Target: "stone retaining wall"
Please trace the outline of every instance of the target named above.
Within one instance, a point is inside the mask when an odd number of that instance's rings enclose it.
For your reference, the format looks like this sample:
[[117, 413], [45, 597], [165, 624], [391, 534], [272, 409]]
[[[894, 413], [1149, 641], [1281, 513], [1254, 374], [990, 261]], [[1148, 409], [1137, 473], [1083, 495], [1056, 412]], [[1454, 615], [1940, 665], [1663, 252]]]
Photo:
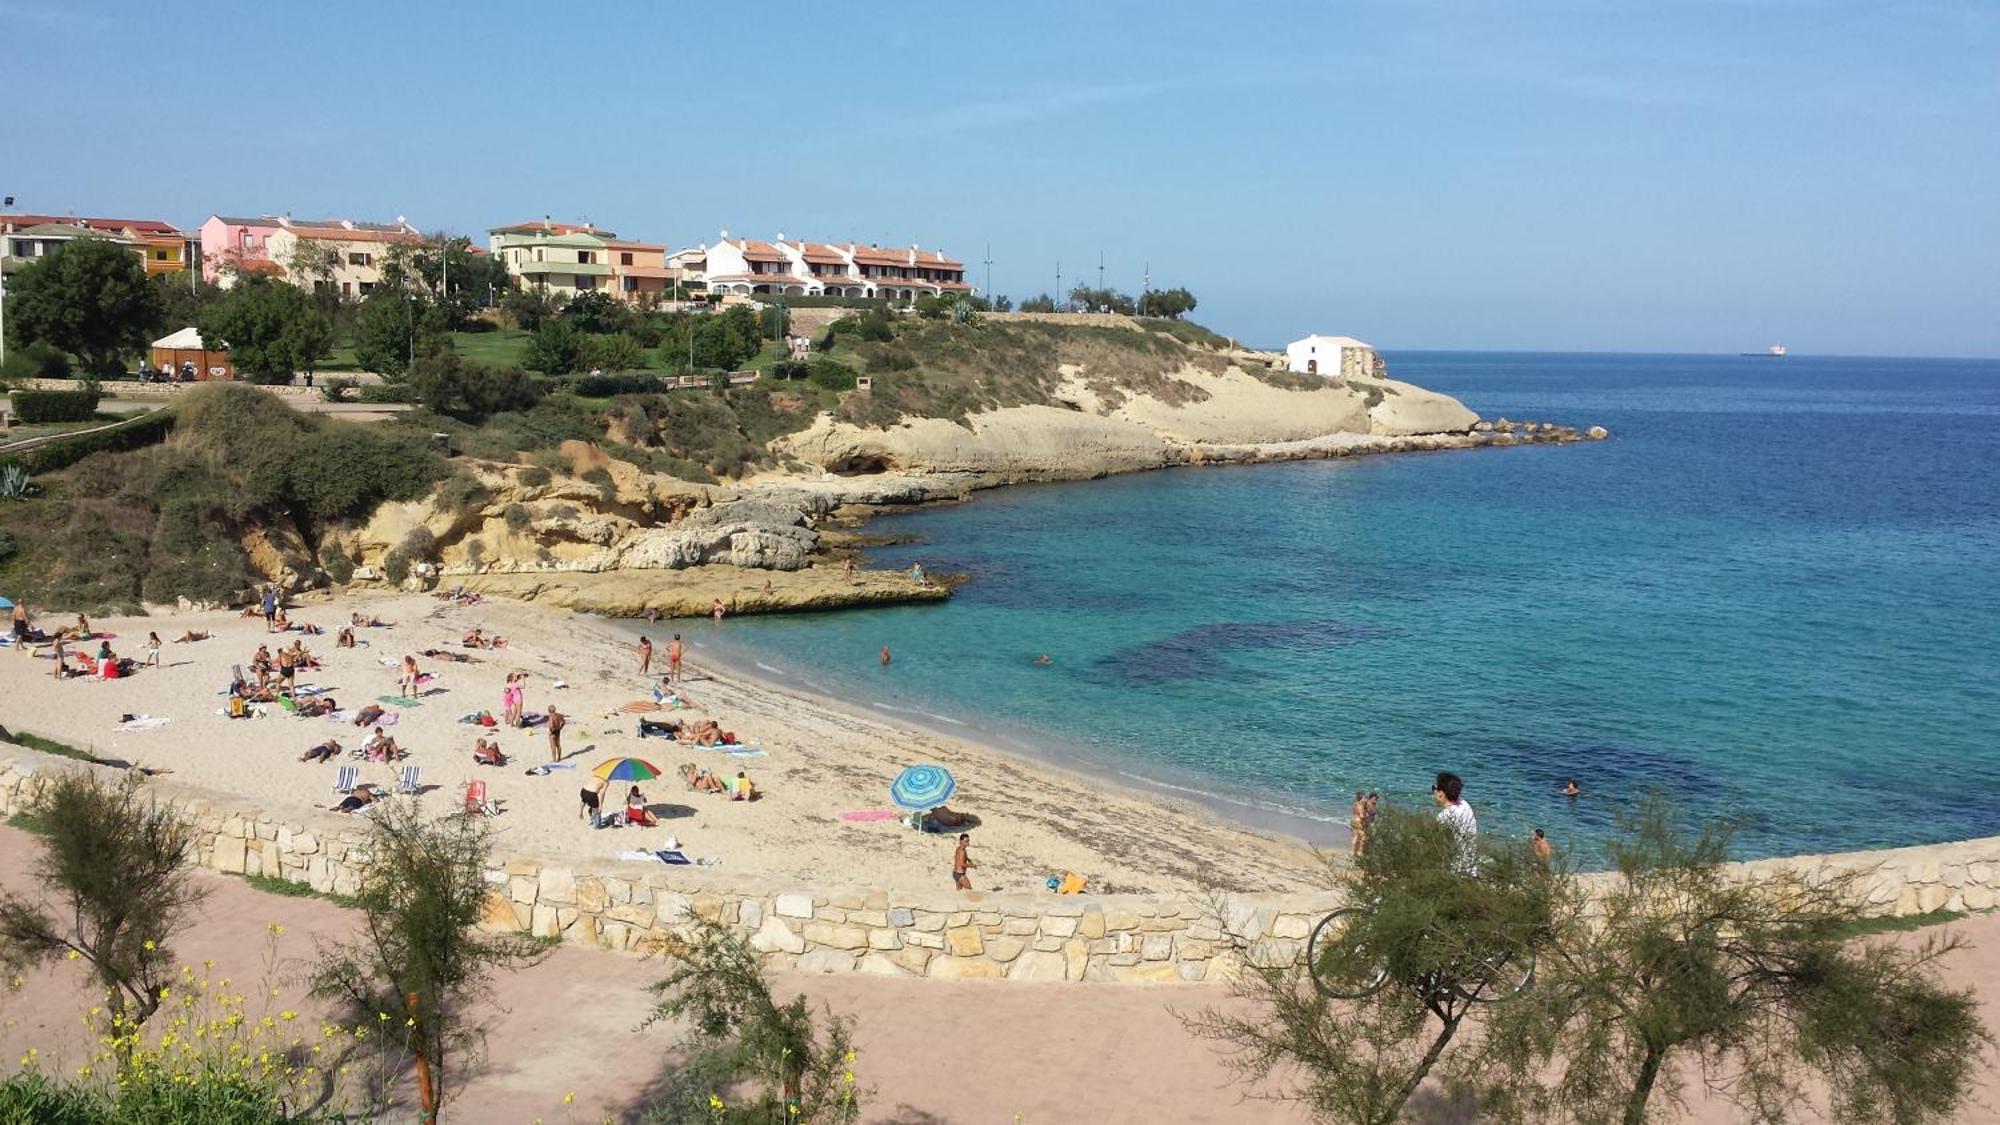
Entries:
[[[627, 863], [586, 870], [520, 856], [488, 869], [487, 924], [614, 950], [639, 951], [691, 915], [741, 929], [774, 968], [954, 979], [1162, 983], [1229, 979], [1245, 961], [1279, 964], [1296, 956], [1314, 920], [1339, 903], [1336, 891], [1243, 895], [1213, 900], [1194, 895], [1060, 896], [1049, 893], [907, 893], [874, 888], [734, 888], [700, 885], [704, 872]], [[185, 786], [157, 782], [155, 791], [195, 823], [200, 863], [223, 872], [272, 876], [309, 884], [319, 892], [350, 894], [358, 889], [370, 848], [365, 826], [343, 816], [273, 817]], [[2000, 836], [1968, 841], [1875, 851], [1752, 861], [1744, 869], [1763, 872], [1787, 866], [1807, 876], [1865, 870], [1868, 901], [1881, 914], [1990, 910], [2000, 889]], [[0, 816], [19, 811], [44, 775], [77, 763], [9, 746], [12, 759], [0, 759]]]

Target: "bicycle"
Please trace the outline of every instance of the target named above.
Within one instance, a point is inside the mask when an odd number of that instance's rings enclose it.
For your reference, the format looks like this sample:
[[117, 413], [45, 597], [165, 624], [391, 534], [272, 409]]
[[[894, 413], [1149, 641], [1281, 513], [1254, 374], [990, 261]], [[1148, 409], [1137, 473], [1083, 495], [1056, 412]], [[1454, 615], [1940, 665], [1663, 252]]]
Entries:
[[[1307, 968], [1316, 989], [1323, 995], [1336, 1000], [1359, 1000], [1374, 995], [1389, 983], [1390, 969], [1387, 959], [1363, 946], [1353, 923], [1365, 917], [1366, 907], [1348, 906], [1333, 911], [1319, 921], [1310, 932], [1306, 946]], [[1533, 985], [1536, 958], [1532, 946], [1524, 946], [1467, 957], [1454, 957], [1442, 968], [1427, 972], [1409, 983], [1426, 996], [1449, 993], [1469, 1002], [1492, 1003], [1511, 998]]]

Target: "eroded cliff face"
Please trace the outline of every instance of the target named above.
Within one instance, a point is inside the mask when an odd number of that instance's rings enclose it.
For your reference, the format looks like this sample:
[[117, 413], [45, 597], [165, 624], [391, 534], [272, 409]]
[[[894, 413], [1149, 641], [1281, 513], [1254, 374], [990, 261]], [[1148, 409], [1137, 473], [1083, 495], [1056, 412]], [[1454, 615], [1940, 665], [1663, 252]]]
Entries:
[[1201, 460], [1203, 447], [1290, 443], [1339, 434], [1368, 434], [1391, 437], [1468, 432], [1479, 417], [1451, 397], [1389, 379], [1322, 380], [1296, 389], [1261, 380], [1232, 365], [1218, 374], [1190, 366], [1173, 374], [1176, 393], [1171, 398], [1145, 393], [1102, 393], [1078, 370], [1066, 370], [1057, 405], [1016, 406], [975, 414], [963, 425], [940, 419], [911, 419], [883, 430], [821, 417], [809, 428], [773, 443], [783, 454], [838, 474], [949, 472], [991, 474], [1013, 481], [1086, 478]]

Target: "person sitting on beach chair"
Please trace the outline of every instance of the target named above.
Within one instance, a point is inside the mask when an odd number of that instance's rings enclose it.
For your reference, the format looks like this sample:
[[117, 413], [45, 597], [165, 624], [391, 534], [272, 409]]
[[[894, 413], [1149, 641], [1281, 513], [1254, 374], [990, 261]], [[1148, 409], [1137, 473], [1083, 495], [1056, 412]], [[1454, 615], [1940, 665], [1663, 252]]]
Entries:
[[339, 756], [343, 751], [341, 745], [335, 740], [330, 739], [320, 745], [310, 748], [302, 755], [300, 761], [307, 762], [320, 762], [329, 761]]
[[693, 762], [682, 764], [679, 771], [687, 788], [692, 791], [724, 794], [728, 787], [709, 770], [698, 768]]
[[507, 765], [507, 760], [496, 741], [479, 738], [475, 743], [472, 753], [473, 759], [477, 765], [501, 767]]

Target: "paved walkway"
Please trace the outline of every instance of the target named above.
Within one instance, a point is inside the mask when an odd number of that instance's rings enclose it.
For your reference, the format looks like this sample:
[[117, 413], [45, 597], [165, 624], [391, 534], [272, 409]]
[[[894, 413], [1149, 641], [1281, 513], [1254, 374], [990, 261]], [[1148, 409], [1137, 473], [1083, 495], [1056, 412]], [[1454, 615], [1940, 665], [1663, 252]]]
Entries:
[[[1148, 987], [936, 981], [783, 975], [775, 983], [780, 998], [801, 992], [857, 1019], [858, 1079], [873, 1088], [865, 1121], [911, 1125], [1107, 1122], [1298, 1123], [1307, 1119], [1289, 1104], [1246, 1100], [1213, 1050], [1185, 1035], [1174, 1012], [1231, 1002], [1220, 989], [1206, 986]], [[486, 1123], [633, 1120], [647, 1084], [670, 1065], [677, 1032], [666, 1027], [637, 1030], [653, 1002], [646, 986], [663, 974], [658, 962], [566, 946], [537, 967], [505, 976], [489, 1019], [486, 1052], [445, 1118]], [[322, 901], [266, 895], [233, 878], [202, 871], [199, 878], [212, 890], [199, 923], [175, 945], [184, 961], [212, 959], [242, 982], [263, 979], [268, 923], [285, 923], [276, 1005], [311, 1011], [295, 978], [316, 937], [346, 937], [355, 923], [352, 913]], [[88, 1001], [74, 964], [30, 974], [20, 992], [0, 992], [0, 1057], [10, 1064], [32, 1045], [56, 1066], [72, 1065], [86, 1043], [77, 1016]], [[1954, 974], [1980, 988], [1989, 1025], [2000, 1028], [2000, 914], [1953, 924], [1980, 944], [1952, 961]], [[35, 854], [31, 836], [0, 826], [0, 887], [24, 890]], [[1719, 1123], [1740, 1120], [1725, 1104], [1701, 1099], [1696, 1089], [1690, 1122]], [[1967, 1122], [2000, 1120], [1991, 1109], [1965, 1116]], [[1996, 1087], [1989, 1070], [1984, 1101], [1994, 1104]]]

